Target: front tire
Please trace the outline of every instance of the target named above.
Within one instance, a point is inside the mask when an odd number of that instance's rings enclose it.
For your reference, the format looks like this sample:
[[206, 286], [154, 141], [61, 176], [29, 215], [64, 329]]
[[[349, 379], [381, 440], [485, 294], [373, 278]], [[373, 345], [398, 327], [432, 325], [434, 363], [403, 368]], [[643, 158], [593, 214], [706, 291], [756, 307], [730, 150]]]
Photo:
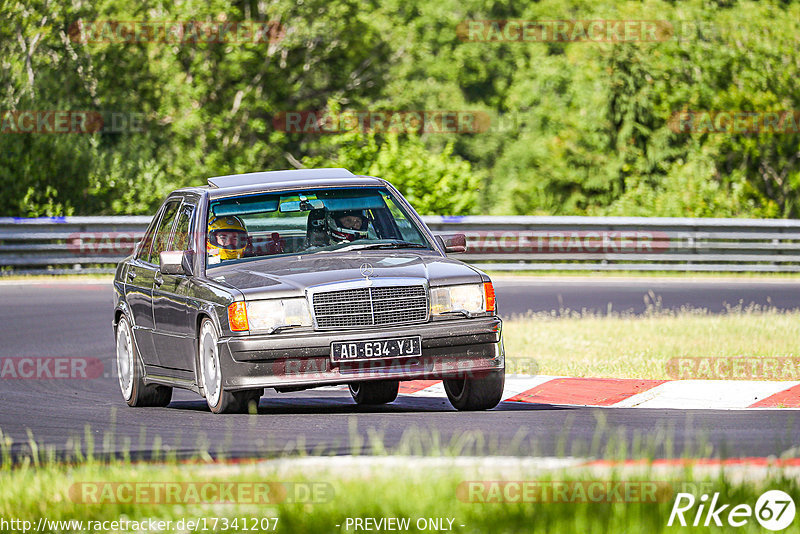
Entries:
[[503, 368], [498, 371], [489, 371], [485, 377], [476, 377], [472, 378], [464, 377], [443, 380], [443, 384], [450, 403], [459, 411], [470, 411], [487, 410], [493, 408], [499, 404], [504, 390], [505, 372]]
[[222, 382], [222, 378], [217, 341], [218, 337], [215, 327], [210, 319], [204, 319], [201, 325], [200, 332], [198, 350], [200, 377], [199, 381], [210, 409], [214, 413], [245, 413], [252, 408], [256, 410], [258, 401], [263, 393], [263, 389], [257, 390], [246, 390], [233, 392], [225, 390]]
[[116, 333], [116, 352], [117, 372], [120, 386], [123, 397], [130, 407], [164, 407], [170, 403], [172, 394], [172, 387], [154, 384], [145, 384], [142, 364], [138, 355], [130, 326], [126, 317], [122, 316], [117, 324]]
[[396, 399], [399, 389], [399, 381], [378, 381], [374, 382], [364, 382], [352, 383], [348, 386], [352, 397], [357, 404], [362, 405], [375, 405], [391, 403]]

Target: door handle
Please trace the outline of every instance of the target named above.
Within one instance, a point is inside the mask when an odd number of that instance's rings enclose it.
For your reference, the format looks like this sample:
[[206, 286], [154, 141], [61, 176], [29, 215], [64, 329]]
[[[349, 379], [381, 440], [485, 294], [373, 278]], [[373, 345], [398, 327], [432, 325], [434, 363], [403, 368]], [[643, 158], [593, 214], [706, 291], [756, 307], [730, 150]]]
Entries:
[[160, 272], [156, 272], [154, 279], [154, 284], [155, 282], [156, 287], [160, 287], [162, 285], [164, 281], [162, 276]]
[[136, 277], [137, 276], [135, 271], [129, 270], [127, 273], [127, 278], [131, 281], [133, 281]]

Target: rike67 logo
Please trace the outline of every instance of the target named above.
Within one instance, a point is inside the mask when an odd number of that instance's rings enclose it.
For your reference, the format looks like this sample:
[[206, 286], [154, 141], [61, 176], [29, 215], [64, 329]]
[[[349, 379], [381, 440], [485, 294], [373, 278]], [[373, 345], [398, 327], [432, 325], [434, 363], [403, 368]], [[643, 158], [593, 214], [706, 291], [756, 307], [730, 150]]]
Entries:
[[679, 525], [684, 526], [720, 526], [741, 527], [747, 524], [753, 517], [763, 528], [773, 531], [783, 530], [792, 524], [796, 513], [795, 504], [791, 496], [781, 490], [769, 490], [762, 494], [756, 502], [754, 508], [747, 504], [741, 504], [733, 505], [720, 503], [720, 493], [714, 493], [711, 498], [705, 493], [698, 500], [691, 493], [678, 493], [671, 511], [667, 526]]

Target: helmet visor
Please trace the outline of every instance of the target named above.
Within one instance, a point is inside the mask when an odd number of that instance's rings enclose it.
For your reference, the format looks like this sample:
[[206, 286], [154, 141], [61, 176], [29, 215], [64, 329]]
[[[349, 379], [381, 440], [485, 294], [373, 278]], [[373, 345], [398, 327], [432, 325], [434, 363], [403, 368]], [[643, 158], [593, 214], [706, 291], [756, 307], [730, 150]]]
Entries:
[[217, 229], [219, 230], [214, 230], [209, 233], [209, 242], [213, 245], [221, 249], [230, 250], [239, 250], [245, 248], [247, 245], [248, 234], [244, 231], [235, 229]]
[[368, 228], [368, 220], [361, 212], [344, 212], [337, 214], [334, 218], [339, 230], [345, 231], [350, 230], [354, 230], [360, 232], [365, 232]]

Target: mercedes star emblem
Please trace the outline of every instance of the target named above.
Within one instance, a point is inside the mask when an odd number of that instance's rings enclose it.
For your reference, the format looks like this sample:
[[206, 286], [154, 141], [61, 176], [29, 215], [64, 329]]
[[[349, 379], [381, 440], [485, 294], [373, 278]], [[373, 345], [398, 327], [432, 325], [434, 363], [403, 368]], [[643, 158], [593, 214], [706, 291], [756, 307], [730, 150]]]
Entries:
[[368, 278], [374, 274], [374, 270], [373, 266], [369, 263], [363, 263], [360, 267], [360, 274], [366, 278]]

